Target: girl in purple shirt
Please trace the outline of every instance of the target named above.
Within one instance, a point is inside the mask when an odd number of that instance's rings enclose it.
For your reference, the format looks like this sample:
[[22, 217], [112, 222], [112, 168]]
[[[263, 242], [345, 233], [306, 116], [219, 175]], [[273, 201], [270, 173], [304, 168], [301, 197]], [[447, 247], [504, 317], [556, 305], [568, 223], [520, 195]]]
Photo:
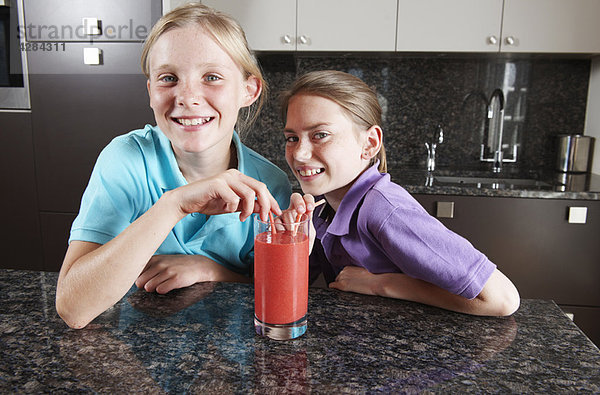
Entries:
[[[514, 313], [519, 305], [519, 294], [511, 281], [465, 239], [449, 230], [424, 210], [416, 200], [400, 186], [391, 182], [387, 173], [381, 121], [381, 109], [374, 92], [361, 80], [349, 74], [336, 71], [317, 71], [302, 76], [282, 96], [282, 108], [285, 121], [286, 159], [306, 195], [293, 194], [291, 208], [284, 214], [312, 213], [316, 239], [311, 245], [311, 269], [322, 271], [330, 287], [341, 290], [408, 300], [475, 315], [505, 316]], [[316, 208], [313, 196], [326, 198], [327, 204]]]

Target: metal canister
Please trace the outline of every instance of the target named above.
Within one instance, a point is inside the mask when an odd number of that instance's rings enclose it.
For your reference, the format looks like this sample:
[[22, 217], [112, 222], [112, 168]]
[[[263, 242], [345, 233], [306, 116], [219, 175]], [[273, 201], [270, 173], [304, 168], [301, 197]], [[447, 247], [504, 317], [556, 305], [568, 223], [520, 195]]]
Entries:
[[590, 171], [593, 152], [594, 138], [592, 137], [578, 134], [568, 135], [557, 135], [557, 157], [556, 170], [561, 172], [578, 173], [585, 173]]

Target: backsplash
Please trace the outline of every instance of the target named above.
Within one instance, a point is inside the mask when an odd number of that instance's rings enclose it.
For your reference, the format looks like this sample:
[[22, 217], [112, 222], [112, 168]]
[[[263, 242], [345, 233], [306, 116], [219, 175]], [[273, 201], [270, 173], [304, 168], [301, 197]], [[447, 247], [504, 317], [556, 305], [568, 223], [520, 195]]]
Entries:
[[458, 56], [433, 55], [404, 57], [397, 55], [323, 55], [322, 54], [260, 54], [259, 59], [270, 89], [268, 101], [253, 129], [244, 138], [246, 144], [287, 170], [284, 155], [283, 124], [276, 94], [288, 87], [297, 75], [313, 70], [334, 69], [349, 72], [359, 77], [376, 90], [384, 111], [383, 130], [388, 162], [391, 168], [412, 168], [425, 169], [427, 153], [424, 143], [430, 140], [439, 123], [444, 129], [444, 141], [437, 149], [437, 168], [482, 169], [491, 168], [491, 163], [481, 163], [479, 159], [486, 112], [485, 102], [496, 87], [505, 91], [506, 99], [503, 143], [516, 145], [518, 153], [517, 164], [505, 164], [505, 168], [516, 167], [527, 170], [538, 169], [552, 170], [555, 162], [555, 136], [561, 133], [583, 133], [591, 62], [587, 59], [573, 59], [537, 57], [512, 59], [491, 57], [486, 55]]

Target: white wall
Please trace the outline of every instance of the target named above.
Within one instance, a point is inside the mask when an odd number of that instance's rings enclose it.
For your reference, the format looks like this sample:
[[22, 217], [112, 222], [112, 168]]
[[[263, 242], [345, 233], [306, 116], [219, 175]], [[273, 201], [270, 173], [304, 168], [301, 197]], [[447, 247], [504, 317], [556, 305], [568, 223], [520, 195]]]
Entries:
[[173, 9], [179, 6], [189, 2], [202, 2], [199, 0], [162, 0], [163, 11], [163, 15], [164, 14]]
[[592, 172], [595, 173], [600, 174], [600, 56], [596, 56], [592, 61], [586, 116], [584, 134], [595, 137], [595, 147], [592, 166]]

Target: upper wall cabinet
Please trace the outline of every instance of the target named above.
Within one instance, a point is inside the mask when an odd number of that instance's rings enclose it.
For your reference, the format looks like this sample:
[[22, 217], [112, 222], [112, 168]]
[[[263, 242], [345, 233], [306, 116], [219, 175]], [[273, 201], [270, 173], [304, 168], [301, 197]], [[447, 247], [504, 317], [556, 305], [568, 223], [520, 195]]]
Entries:
[[204, 0], [203, 3], [226, 12], [239, 21], [246, 33], [251, 48], [256, 50], [299, 51], [395, 51], [396, 16], [397, 0], [379, 0], [375, 2], [367, 2], [360, 0]]
[[501, 48], [502, 52], [595, 53], [600, 52], [600, 0], [505, 0]]
[[215, 8], [232, 16], [241, 24], [245, 32], [251, 48], [257, 50], [291, 51], [296, 50], [296, 0], [203, 0], [202, 3]]
[[398, 13], [397, 50], [411, 52], [497, 52], [500, 47], [500, 40], [503, 0], [399, 0]]
[[379, 0], [375, 1], [353, 0], [298, 0], [297, 29], [298, 50], [325, 51], [331, 50], [350, 51], [393, 51], [395, 47], [396, 16], [397, 0]]
[[397, 51], [438, 52], [450, 51], [463, 52], [481, 52], [596, 53], [600, 52], [600, 24], [597, 20], [600, 16], [600, 0], [412, 0], [399, 0], [398, 11], [398, 26]]

